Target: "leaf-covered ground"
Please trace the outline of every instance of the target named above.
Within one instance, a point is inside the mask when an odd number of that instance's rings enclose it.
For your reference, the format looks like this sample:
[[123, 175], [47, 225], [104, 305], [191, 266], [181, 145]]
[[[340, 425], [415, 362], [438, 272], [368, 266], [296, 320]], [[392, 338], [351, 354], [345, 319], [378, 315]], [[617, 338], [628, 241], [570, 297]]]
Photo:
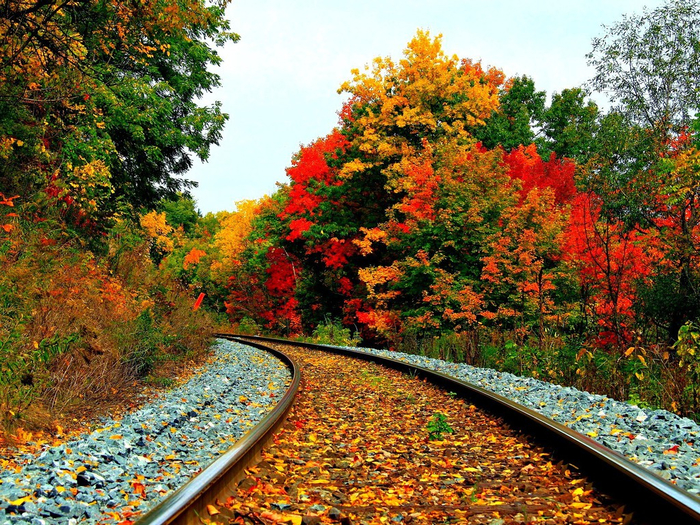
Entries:
[[210, 508], [210, 522], [246, 524], [290, 523], [294, 524], [465, 523], [497, 525], [507, 523], [627, 523], [630, 517], [623, 514], [623, 509], [590, 487], [574, 469], [554, 462], [547, 454], [472, 405], [429, 384], [370, 363], [299, 349], [285, 347], [303, 365], [302, 391], [285, 425], [262, 455], [262, 462], [249, 470], [234, 495]]

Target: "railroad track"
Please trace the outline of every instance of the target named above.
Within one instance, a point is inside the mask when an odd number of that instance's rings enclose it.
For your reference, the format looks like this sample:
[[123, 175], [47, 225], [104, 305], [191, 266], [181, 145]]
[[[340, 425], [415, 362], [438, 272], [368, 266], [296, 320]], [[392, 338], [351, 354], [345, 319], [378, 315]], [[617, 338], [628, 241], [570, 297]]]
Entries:
[[[418, 379], [424, 379], [452, 395], [464, 399], [502, 419], [511, 427], [535, 440], [538, 445], [554, 452], [557, 459], [579, 467], [582, 473], [598, 488], [625, 505], [624, 516], [628, 518], [633, 510], [636, 523], [700, 523], [700, 499], [676, 487], [657, 475], [590, 439], [533, 411], [491, 392], [436, 372], [391, 359], [342, 348], [251, 336], [240, 337], [219, 335], [274, 352], [284, 360], [293, 371], [293, 382], [274, 410], [232, 449], [189, 483], [137, 521], [139, 525], [162, 523], [206, 523], [210, 518], [211, 505], [220, 506], [234, 495], [243, 495], [238, 489], [249, 467], [260, 457], [260, 451], [282, 425], [285, 417], [289, 413], [300, 383], [300, 372], [294, 360], [286, 356], [294, 351], [281, 352], [268, 346], [307, 347], [327, 353], [348, 356], [383, 365]], [[393, 514], [409, 521], [424, 523], [411, 509], [437, 516], [440, 512], [457, 516], [453, 522], [465, 522], [470, 515], [478, 522], [481, 512], [484, 516], [496, 509], [473, 496], [480, 480], [464, 475], [459, 484], [473, 484], [471, 501], [415, 505], [393, 504]], [[237, 523], [282, 523], [284, 513], [265, 517], [255, 513], [256, 507], [247, 502], [243, 512], [214, 516], [219, 523], [228, 523], [226, 516], [238, 517]], [[516, 515], [518, 519], [546, 508], [545, 500], [529, 498], [526, 502], [500, 508], [506, 518]], [[371, 505], [361, 505], [362, 500], [349, 502], [338, 495], [337, 507], [345, 512], [344, 523], [356, 523], [346, 517], [371, 513]], [[510, 491], [506, 483], [513, 481], [520, 483], [520, 490], [532, 490], [521, 478], [490, 480], [485, 485], [501, 484], [500, 490]], [[501, 465], [498, 469], [510, 471], [530, 467]], [[385, 478], [384, 484], [368, 489], [380, 493], [388, 482]], [[625, 522], [618, 511], [609, 521]], [[604, 495], [591, 496], [595, 502], [608, 501]], [[280, 460], [266, 454], [267, 463]], [[577, 494], [589, 492], [582, 487], [572, 492]], [[454, 467], [455, 461], [449, 459], [445, 465]], [[341, 518], [338, 509], [334, 508], [339, 523]], [[248, 521], [244, 521], [245, 512], [251, 513]], [[354, 484], [357, 480], [344, 483]]]

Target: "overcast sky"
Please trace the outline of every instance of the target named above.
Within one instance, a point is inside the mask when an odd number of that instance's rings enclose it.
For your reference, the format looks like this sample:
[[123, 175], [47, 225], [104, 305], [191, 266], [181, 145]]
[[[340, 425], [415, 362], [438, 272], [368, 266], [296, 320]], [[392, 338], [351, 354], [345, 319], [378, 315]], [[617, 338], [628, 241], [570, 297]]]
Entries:
[[363, 67], [377, 56], [390, 56], [398, 61], [407, 43], [419, 28], [443, 35], [443, 50], [449, 55], [472, 59], [503, 70], [507, 76], [527, 75], [534, 79], [536, 87], [549, 94], [582, 84], [592, 76], [584, 55], [590, 51], [592, 38], [603, 34], [602, 24], [612, 25], [625, 14], [639, 13], [645, 5], [654, 8], [664, 3], [660, 0], [358, 0], [340, 2], [333, 0], [233, 0], [227, 11], [233, 30], [241, 35], [241, 40], [222, 49], [223, 65], [218, 69], [223, 85], [204, 101], [220, 100], [230, 117], [219, 146], [212, 149], [209, 161], [203, 164], [197, 161], [187, 177], [200, 183], [193, 193], [201, 212], [232, 210], [237, 200], [259, 198], [276, 190], [276, 182], [286, 182], [285, 169], [299, 147], [327, 134], [337, 124], [337, 114], [343, 99], [337, 92], [340, 84], [351, 77], [350, 69]]

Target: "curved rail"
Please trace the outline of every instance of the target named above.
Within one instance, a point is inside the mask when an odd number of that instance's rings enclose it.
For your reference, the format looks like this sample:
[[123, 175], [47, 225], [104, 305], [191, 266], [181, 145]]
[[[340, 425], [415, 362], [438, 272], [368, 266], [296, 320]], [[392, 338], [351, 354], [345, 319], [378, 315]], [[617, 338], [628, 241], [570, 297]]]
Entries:
[[651, 471], [629, 460], [622, 455], [581, 434], [509, 399], [475, 385], [429, 369], [390, 358], [335, 346], [314, 344], [260, 336], [233, 336], [229, 334], [216, 335], [251, 344], [250, 340], [271, 342], [294, 346], [301, 346], [372, 361], [403, 372], [417, 375], [461, 396], [473, 400], [480, 406], [503, 417], [517, 428], [533, 436], [537, 440], [557, 451], [559, 456], [574, 464], [607, 492], [616, 496], [646, 521], [654, 521], [665, 524], [700, 523], [700, 498], [673, 485]]
[[246, 340], [244, 344], [262, 349], [273, 354], [284, 362], [292, 371], [292, 382], [276, 406], [254, 427], [249, 431], [226, 452], [200, 473], [136, 521], [136, 525], [185, 524], [201, 524], [200, 516], [207, 516], [206, 506], [217, 499], [232, 493], [244, 469], [254, 462], [263, 446], [283, 422], [293, 403], [300, 384], [300, 371], [296, 363], [284, 353]]

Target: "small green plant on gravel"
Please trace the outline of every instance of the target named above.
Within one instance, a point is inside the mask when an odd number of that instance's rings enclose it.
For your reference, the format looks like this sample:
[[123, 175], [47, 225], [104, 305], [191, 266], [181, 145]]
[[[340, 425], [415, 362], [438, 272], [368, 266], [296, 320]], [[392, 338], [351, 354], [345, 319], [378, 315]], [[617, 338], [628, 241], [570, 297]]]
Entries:
[[428, 440], [443, 440], [443, 433], [454, 433], [454, 429], [449, 424], [445, 415], [440, 412], [435, 412], [426, 427], [429, 433]]
[[481, 489], [478, 481], [474, 483], [472, 490], [470, 499], [472, 503], [474, 503], [478, 500], [479, 494]]

